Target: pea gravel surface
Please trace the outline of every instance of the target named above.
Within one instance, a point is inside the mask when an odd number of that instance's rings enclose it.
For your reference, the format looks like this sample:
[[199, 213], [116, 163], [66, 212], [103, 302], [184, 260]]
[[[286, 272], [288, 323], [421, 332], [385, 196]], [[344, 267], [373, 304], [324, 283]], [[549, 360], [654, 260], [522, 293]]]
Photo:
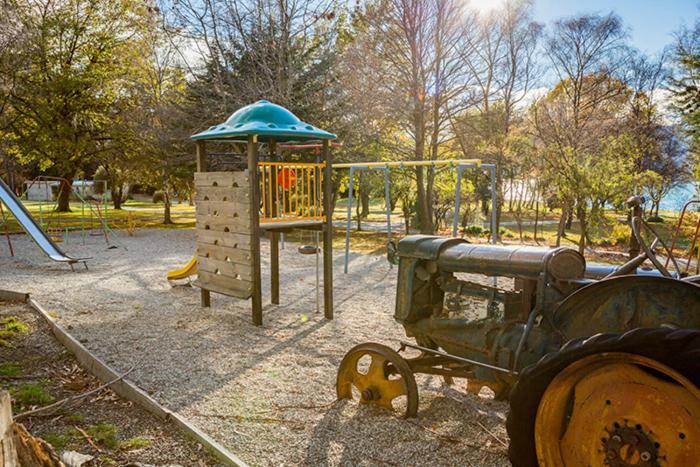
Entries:
[[397, 275], [383, 256], [352, 254], [349, 274], [343, 275], [343, 252], [334, 252], [334, 282], [335, 320], [327, 321], [316, 311], [315, 256], [298, 254], [296, 244], [288, 243], [280, 253], [281, 305], [269, 304], [269, 244], [262, 240], [264, 326], [251, 325], [251, 303], [212, 293], [212, 308], [201, 308], [199, 290], [182, 281], [174, 286], [164, 278], [167, 271], [185, 265], [195, 249], [194, 230], [137, 230], [133, 237], [119, 235], [120, 248], [110, 248], [99, 236], [72, 237], [62, 246], [70, 255], [91, 257], [88, 270], [51, 262], [24, 234], [11, 237], [16, 257], [10, 257], [6, 242], [0, 240], [0, 288], [30, 293], [89, 349], [120, 372], [139, 365], [129, 378], [167, 407], [178, 412], [253, 466], [311, 465], [507, 466], [505, 420], [507, 404], [496, 401], [484, 389], [478, 396], [466, 392], [464, 379], [445, 387], [440, 377], [418, 375], [420, 402], [418, 417], [407, 421], [373, 406], [361, 406], [353, 401], [336, 401], [334, 386], [337, 368], [344, 354], [356, 344], [371, 341], [396, 347], [399, 340], [406, 338], [402, 327], [392, 319]]

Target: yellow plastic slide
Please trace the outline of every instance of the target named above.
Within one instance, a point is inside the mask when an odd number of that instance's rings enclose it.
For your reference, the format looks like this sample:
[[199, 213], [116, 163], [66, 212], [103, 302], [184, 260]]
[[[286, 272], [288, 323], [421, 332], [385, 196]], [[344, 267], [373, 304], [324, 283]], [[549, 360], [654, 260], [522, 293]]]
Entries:
[[191, 260], [182, 268], [171, 271], [167, 273], [167, 280], [177, 280], [186, 278], [193, 275], [197, 274], [197, 257], [193, 256]]

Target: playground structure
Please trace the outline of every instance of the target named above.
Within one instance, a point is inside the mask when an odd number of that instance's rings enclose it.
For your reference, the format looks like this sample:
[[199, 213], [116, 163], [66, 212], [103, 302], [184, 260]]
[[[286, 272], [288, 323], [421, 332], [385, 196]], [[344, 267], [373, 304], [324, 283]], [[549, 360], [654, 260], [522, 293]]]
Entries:
[[461, 181], [463, 177], [463, 171], [469, 169], [483, 169], [489, 171], [490, 181], [491, 209], [491, 242], [495, 244], [498, 238], [496, 225], [497, 217], [496, 168], [496, 164], [484, 164], [478, 159], [471, 160], [450, 160], [416, 161], [368, 162], [334, 164], [332, 169], [349, 169], [349, 176], [347, 214], [345, 238], [344, 273], [348, 274], [349, 259], [350, 235], [354, 188], [354, 173], [368, 170], [378, 170], [384, 172], [384, 190], [387, 228], [387, 242], [390, 243], [392, 239], [390, 197], [391, 185], [390, 168], [407, 168], [421, 166], [429, 167], [433, 170], [440, 166], [447, 166], [457, 169], [457, 180], [455, 190], [455, 207], [453, 217], [453, 224], [452, 235], [456, 238], [458, 229], [461, 200]]
[[[22, 227], [38, 246], [51, 260], [69, 264], [72, 270], [74, 263], [81, 262], [87, 267], [86, 261], [90, 258], [76, 258], [66, 255], [40, 225], [36, 221], [19, 199], [4, 182], [0, 179], [0, 208], [4, 204]], [[13, 253], [9, 232], [6, 229], [7, 239], [11, 254]], [[5, 214], [3, 209], [2, 212], [3, 220], [5, 220]]]
[[[252, 320], [255, 325], [263, 325], [260, 256], [260, 237], [265, 234], [270, 238], [271, 284], [271, 302], [279, 305], [279, 235], [297, 229], [322, 232], [324, 314], [327, 319], [333, 319], [333, 305], [331, 185], [332, 168], [331, 142], [336, 136], [302, 121], [285, 108], [265, 101], [258, 101], [235, 112], [227, 121], [192, 136], [197, 145], [197, 172], [195, 176], [197, 225], [196, 230], [197, 257], [196, 264], [198, 278], [193, 284], [201, 289], [202, 306], [210, 306], [210, 291], [243, 299], [252, 299]], [[206, 142], [244, 144], [246, 148], [247, 162], [245, 170], [229, 172], [208, 172]], [[313, 162], [305, 161], [281, 160], [277, 147], [278, 143], [287, 144], [303, 143], [322, 145]], [[266, 160], [261, 160], [261, 145], [265, 146]], [[191, 274], [193, 262], [183, 274]]]

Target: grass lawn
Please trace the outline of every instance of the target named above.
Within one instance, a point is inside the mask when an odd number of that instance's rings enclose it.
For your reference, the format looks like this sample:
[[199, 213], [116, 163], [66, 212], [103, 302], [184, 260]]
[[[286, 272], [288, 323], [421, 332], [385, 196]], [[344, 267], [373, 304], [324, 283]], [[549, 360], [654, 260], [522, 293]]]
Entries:
[[[105, 210], [104, 205], [93, 204], [89, 205], [76, 202], [71, 202], [71, 212], [59, 213], [53, 211], [54, 204], [29, 201], [25, 201], [24, 205], [45, 230], [53, 232], [63, 232], [67, 229], [71, 230], [88, 229], [99, 229], [101, 225], [100, 217], [105, 217], [110, 228], [127, 229], [130, 225], [134, 228], [195, 228], [195, 208], [184, 203], [171, 205], [171, 216], [174, 224], [163, 225], [164, 204], [130, 200], [123, 204], [123, 209], [115, 210], [110, 203]], [[11, 233], [22, 232], [21, 228], [13, 216], [9, 215], [7, 221], [7, 227]], [[4, 225], [0, 233], [4, 233]], [[4, 214], [8, 215], [6, 207]]]
[[[58, 236], [67, 230], [100, 229], [99, 215], [105, 215], [110, 227], [123, 230], [146, 228], [186, 229], [195, 227], [195, 207], [184, 203], [171, 205], [172, 224], [163, 224], [163, 204], [130, 200], [123, 204], [123, 209], [117, 211], [111, 206], [82, 205], [78, 201], [71, 204], [72, 213], [54, 213], [52, 203], [25, 202], [25, 206], [46, 230]], [[535, 212], [531, 211], [520, 213], [520, 228], [515, 213], [506, 211], [502, 212], [500, 233], [502, 241], [509, 243], [537, 244], [545, 246], [554, 246], [556, 239], [560, 210], [540, 212], [536, 240], [534, 229]], [[626, 252], [629, 242], [630, 229], [626, 222], [626, 212], [607, 211], [603, 221], [592, 229], [589, 235], [594, 249]], [[364, 229], [357, 231], [355, 201], [352, 212], [351, 250], [367, 253], [381, 253], [385, 251], [387, 233], [383, 227], [379, 230]], [[665, 222], [652, 224], [666, 242], [670, 242], [678, 220], [678, 212], [663, 211], [659, 213]], [[698, 214], [692, 213], [684, 229], [684, 234], [677, 243], [675, 253], [687, 257]], [[370, 203], [369, 215], [362, 222], [386, 223], [386, 214], [383, 198], [373, 198]], [[580, 225], [575, 221], [560, 242], [564, 246], [577, 247], [580, 235]], [[338, 200], [334, 212], [334, 220], [343, 221], [347, 219], [347, 198]], [[488, 226], [489, 218], [480, 213], [477, 206], [462, 206], [477, 214], [473, 225]], [[287, 236], [290, 240], [311, 243], [314, 238], [307, 232], [295, 231]], [[344, 227], [335, 227], [334, 248], [344, 249], [345, 231]], [[488, 242], [488, 227], [484, 227], [482, 233], [464, 234], [472, 242]], [[7, 227], [11, 233], [23, 231], [13, 216], [8, 216]], [[400, 205], [397, 205], [391, 216], [392, 223], [400, 223], [404, 221]], [[440, 235], [451, 235], [451, 216], [441, 225]], [[404, 229], [394, 229], [393, 238], [405, 235]], [[0, 233], [4, 233], [5, 227], [1, 226]]]

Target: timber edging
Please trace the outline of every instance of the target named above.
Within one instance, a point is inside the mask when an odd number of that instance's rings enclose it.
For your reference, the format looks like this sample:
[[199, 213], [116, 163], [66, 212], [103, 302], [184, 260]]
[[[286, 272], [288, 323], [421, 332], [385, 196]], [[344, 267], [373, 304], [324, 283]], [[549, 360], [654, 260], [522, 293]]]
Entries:
[[[113, 391], [122, 397], [137, 404], [158, 418], [172, 424], [189, 438], [201, 444], [221, 462], [228, 466], [247, 467], [246, 463], [182, 416], [164, 407], [136, 385], [126, 379], [122, 379], [109, 386]], [[42, 306], [27, 293], [19, 293], [0, 289], [0, 299], [11, 301], [22, 301], [26, 303], [41, 315], [48, 324], [56, 339], [70, 351], [87, 371], [104, 383], [117, 379], [121, 374], [115, 371], [98, 357], [94, 355], [53, 319]]]

